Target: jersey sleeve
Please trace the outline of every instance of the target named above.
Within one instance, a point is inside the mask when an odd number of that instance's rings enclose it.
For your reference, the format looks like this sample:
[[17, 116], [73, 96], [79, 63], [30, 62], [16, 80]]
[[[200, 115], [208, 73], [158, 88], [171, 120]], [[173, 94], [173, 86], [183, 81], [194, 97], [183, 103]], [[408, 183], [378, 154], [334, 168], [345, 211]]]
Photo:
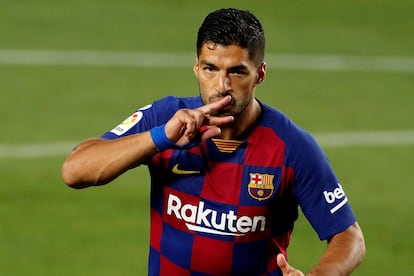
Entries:
[[180, 100], [177, 98], [172, 96], [168, 96], [136, 110], [133, 114], [128, 117], [119, 124], [109, 131], [103, 134], [101, 137], [102, 138], [111, 140], [147, 131], [154, 127], [164, 124], [169, 120], [180, 106]]
[[302, 138], [297, 148], [295, 158], [295, 182], [294, 193], [302, 210], [321, 240], [326, 240], [330, 238], [334, 235], [343, 231], [355, 222], [356, 218], [352, 210], [347, 197], [332, 168], [325, 154], [313, 137], [304, 131], [298, 136]]

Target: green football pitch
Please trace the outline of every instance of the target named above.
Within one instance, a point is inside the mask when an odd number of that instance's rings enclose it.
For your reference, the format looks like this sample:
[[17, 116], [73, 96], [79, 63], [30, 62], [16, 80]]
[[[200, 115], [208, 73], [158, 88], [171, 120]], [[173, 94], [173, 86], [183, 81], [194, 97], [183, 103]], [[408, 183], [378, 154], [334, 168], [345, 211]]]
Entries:
[[[412, 168], [414, 164], [414, 25], [412, 18], [414, 2], [405, 0], [292, 1], [234, 1], [218, 2], [173, 1], [93, 0], [87, 1], [18, 0], [1, 2], [0, 10], [0, 275], [146, 275], [149, 232], [149, 178], [145, 166], [130, 171], [109, 185], [81, 190], [68, 189], [61, 180], [60, 169], [66, 154], [81, 140], [99, 135], [112, 128], [138, 108], [166, 95], [188, 96], [197, 94], [197, 84], [192, 69], [197, 28], [206, 14], [215, 9], [232, 6], [253, 11], [263, 23], [267, 39], [266, 59], [268, 66], [267, 79], [257, 90], [257, 97], [284, 112], [318, 139], [325, 150], [349, 198], [366, 238], [367, 256], [353, 275], [413, 275], [414, 224], [413, 220], [414, 200], [410, 199], [414, 192]], [[325, 245], [301, 215], [295, 228], [289, 250], [291, 264], [305, 271], [315, 264]]]

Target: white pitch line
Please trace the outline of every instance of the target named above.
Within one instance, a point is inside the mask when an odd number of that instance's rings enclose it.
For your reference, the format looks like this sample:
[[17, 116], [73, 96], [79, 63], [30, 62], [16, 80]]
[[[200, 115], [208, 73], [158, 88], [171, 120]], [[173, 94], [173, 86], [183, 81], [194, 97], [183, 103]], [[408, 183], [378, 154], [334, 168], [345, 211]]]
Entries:
[[[320, 143], [322, 147], [327, 148], [358, 147], [391, 146], [414, 145], [414, 130], [403, 130], [399, 131], [385, 131], [347, 132], [325, 133], [315, 133], [314, 136], [316, 140]], [[56, 142], [54, 143], [32, 144], [0, 144], [0, 159], [21, 159], [63, 156], [67, 155], [75, 146], [78, 142]]]
[[0, 50], [0, 64], [9, 65], [42, 65], [65, 66], [94, 66], [137, 67], [182, 67], [191, 65], [194, 60], [194, 55], [184, 53], [130, 52], [91, 51], [82, 50], [72, 51], [44, 50], [5, 50]]
[[401, 72], [414, 72], [414, 57], [368, 56], [359, 56], [337, 55], [291, 55], [285, 54], [283, 55], [269, 55], [267, 60], [270, 61], [271, 67], [283, 69], [315, 70], [340, 71], [378, 71]]
[[29, 144], [0, 144], [0, 159], [22, 159], [31, 158], [46, 157], [63, 156], [69, 154], [70, 152], [77, 144], [76, 142], [53, 142], [49, 143]]
[[414, 130], [401, 130], [397, 131], [374, 131], [352, 132], [342, 132], [326, 133], [314, 134], [315, 139], [320, 143], [322, 147], [329, 148], [331, 147], [336, 148], [340, 147], [363, 146], [388, 146], [409, 145], [414, 144]]
[[[158, 68], [169, 67], [190, 67], [194, 64], [195, 53], [138, 52], [102, 51], [72, 50], [22, 50], [0, 49], [0, 65], [43, 66], [88, 66], [111, 67], [154, 67]], [[380, 56], [327, 55], [287, 54], [269, 54], [265, 57], [269, 69], [306, 70], [349, 71], [377, 71], [400, 72], [410, 73], [414, 72], [414, 57]]]

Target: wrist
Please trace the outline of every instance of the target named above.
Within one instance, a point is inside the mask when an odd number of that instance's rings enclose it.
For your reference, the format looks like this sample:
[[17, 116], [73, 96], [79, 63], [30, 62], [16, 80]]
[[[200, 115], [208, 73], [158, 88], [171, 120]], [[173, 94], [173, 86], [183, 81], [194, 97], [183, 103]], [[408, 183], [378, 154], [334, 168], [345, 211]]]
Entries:
[[168, 138], [165, 131], [165, 124], [153, 128], [150, 130], [150, 134], [153, 141], [158, 150], [161, 151], [171, 148], [173, 148], [176, 146], [175, 143]]

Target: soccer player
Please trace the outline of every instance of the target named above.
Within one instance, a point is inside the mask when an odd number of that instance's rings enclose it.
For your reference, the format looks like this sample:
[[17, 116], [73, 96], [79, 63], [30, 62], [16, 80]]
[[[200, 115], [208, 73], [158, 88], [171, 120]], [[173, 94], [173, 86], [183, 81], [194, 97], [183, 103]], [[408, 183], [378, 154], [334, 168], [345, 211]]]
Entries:
[[200, 96], [182, 98], [171, 96], [163, 98], [139, 109], [120, 124], [99, 138], [93, 138], [80, 143], [64, 162], [62, 172], [65, 183], [75, 189], [106, 184], [128, 170], [143, 164], [148, 166], [151, 177], [151, 223], [150, 228], [149, 275], [304, 275], [301, 271], [287, 262], [287, 247], [300, 207], [320, 238], [328, 243], [319, 261], [307, 275], [349, 275], [362, 260], [365, 253], [364, 238], [347, 198], [324, 153], [312, 137], [282, 113], [255, 98], [256, 87], [266, 79], [266, 66], [264, 59], [265, 38], [262, 25], [254, 15], [247, 11], [229, 8], [215, 11], [207, 16], [198, 31], [196, 60], [193, 69], [198, 80]]

